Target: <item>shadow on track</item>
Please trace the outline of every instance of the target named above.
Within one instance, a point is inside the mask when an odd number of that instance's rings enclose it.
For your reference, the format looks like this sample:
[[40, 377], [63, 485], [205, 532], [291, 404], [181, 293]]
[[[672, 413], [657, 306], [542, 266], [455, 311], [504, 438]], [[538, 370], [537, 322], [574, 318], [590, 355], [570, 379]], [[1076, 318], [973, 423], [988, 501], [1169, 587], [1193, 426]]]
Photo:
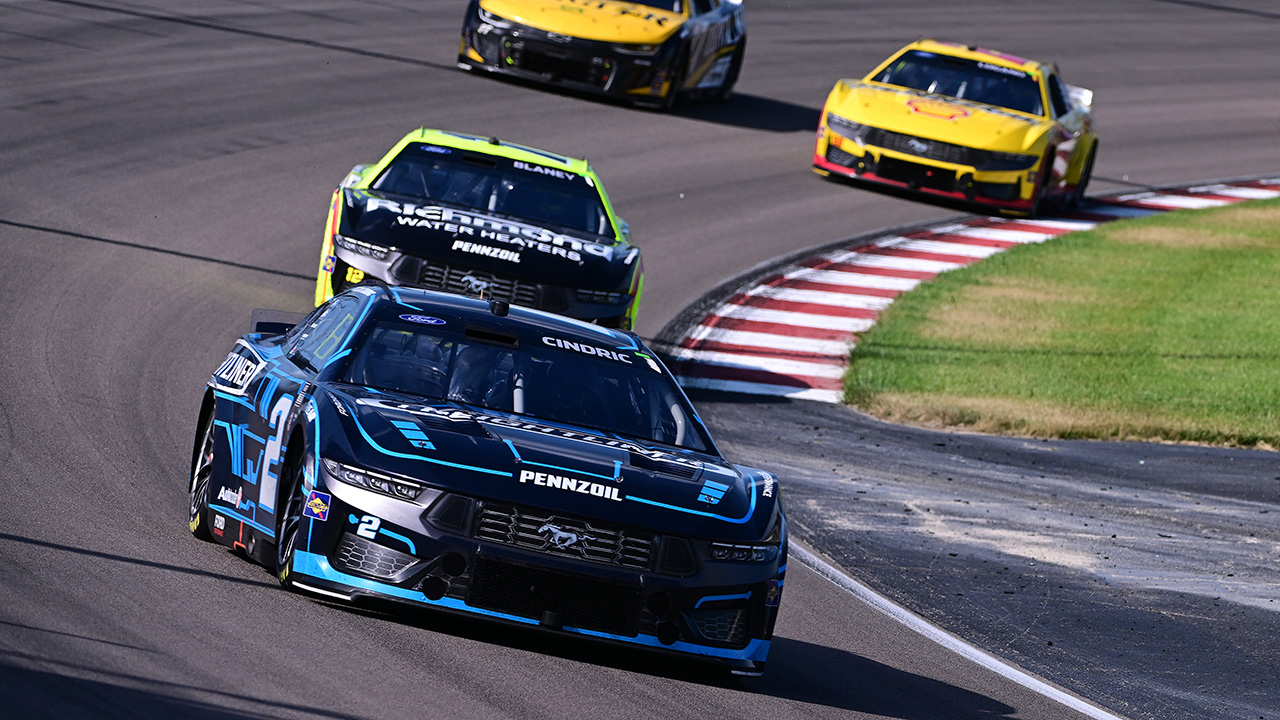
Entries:
[[981, 720], [1015, 715], [1017, 710], [994, 699], [951, 684], [894, 668], [843, 650], [775, 635], [766, 673], [762, 678], [745, 678], [729, 675], [725, 669], [711, 662], [629, 646], [620, 652], [617, 645], [586, 638], [462, 616], [405, 608], [390, 601], [374, 600], [355, 606], [308, 598], [317, 604], [369, 618], [470, 640], [617, 670], [756, 695], [760, 695], [903, 720]]
[[11, 542], [104, 560], [129, 564], [146, 568], [202, 577], [257, 587], [271, 585], [270, 580], [257, 581], [232, 577], [212, 572], [194, 569], [187, 567], [128, 557], [116, 554], [70, 546], [7, 533], [0, 533], [0, 541]]
[[780, 133], [816, 130], [821, 116], [821, 108], [802, 105], [766, 97], [735, 92], [728, 100], [722, 103], [703, 103], [678, 106], [674, 114], [692, 119], [734, 127]]
[[[113, 672], [104, 668], [61, 663], [41, 657], [5, 652], [0, 658], [0, 707], [4, 708], [7, 717], [19, 717], [27, 719], [125, 716], [139, 720], [169, 720], [173, 718], [206, 718], [210, 720], [243, 720], [297, 716], [345, 720], [358, 717], [310, 706], [257, 699], [208, 690], [200, 687], [160, 681], [150, 678]], [[247, 708], [240, 711], [227, 706], [233, 704]], [[32, 669], [30, 665], [41, 665], [47, 669]]]

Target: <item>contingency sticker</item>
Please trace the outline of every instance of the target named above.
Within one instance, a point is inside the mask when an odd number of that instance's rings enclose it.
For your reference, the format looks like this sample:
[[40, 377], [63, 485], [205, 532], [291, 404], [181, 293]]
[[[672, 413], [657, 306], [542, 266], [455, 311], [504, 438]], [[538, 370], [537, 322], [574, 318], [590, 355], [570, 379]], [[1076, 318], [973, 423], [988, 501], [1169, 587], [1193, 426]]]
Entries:
[[304, 517], [312, 518], [319, 521], [326, 521], [331, 502], [331, 496], [327, 494], [312, 489], [305, 504], [303, 512]]

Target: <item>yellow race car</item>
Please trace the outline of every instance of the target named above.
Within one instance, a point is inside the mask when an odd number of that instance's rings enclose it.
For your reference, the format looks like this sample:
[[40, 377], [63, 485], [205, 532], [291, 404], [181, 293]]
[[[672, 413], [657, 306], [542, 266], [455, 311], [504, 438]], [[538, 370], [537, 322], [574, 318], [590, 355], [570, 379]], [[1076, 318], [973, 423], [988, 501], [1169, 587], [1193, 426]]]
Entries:
[[1075, 205], [1082, 201], [1092, 170], [1098, 142], [1091, 115], [1092, 91], [1064, 84], [1055, 66], [971, 46], [925, 39], [902, 48], [861, 80], [838, 80], [822, 111], [813, 158], [813, 170], [820, 175], [848, 178], [860, 184], [978, 206], [1005, 214], [1034, 216], [1051, 203]]
[[463, 25], [457, 65], [463, 69], [484, 71], [668, 109], [679, 100], [696, 98], [728, 99], [741, 69], [746, 39], [745, 15], [739, 0], [469, 0]]

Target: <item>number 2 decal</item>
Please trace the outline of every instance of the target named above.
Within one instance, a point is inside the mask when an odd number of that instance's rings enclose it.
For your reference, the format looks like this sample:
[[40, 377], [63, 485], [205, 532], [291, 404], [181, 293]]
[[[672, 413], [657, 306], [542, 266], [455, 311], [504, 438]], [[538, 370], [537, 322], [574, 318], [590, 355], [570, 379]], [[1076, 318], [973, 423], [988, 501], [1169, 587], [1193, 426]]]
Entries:
[[371, 540], [376, 540], [378, 531], [380, 527], [381, 519], [367, 514], [360, 519], [356, 534], [361, 537]]
[[280, 455], [283, 443], [287, 415], [293, 400], [292, 396], [283, 395], [276, 401], [269, 416], [271, 427], [275, 429], [274, 435], [267, 440], [260, 477], [258, 506], [270, 512], [274, 511], [278, 476], [271, 471], [272, 466], [279, 464], [282, 459]]

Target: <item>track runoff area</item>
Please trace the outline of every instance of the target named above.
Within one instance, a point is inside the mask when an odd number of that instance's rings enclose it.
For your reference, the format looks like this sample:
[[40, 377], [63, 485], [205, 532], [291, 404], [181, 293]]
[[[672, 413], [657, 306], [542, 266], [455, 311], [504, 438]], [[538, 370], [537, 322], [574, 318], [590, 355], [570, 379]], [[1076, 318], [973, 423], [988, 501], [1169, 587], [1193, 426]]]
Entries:
[[867, 331], [897, 296], [947, 270], [969, 265], [1015, 245], [1042, 242], [1066, 233], [1090, 229], [1101, 223], [1174, 210], [1217, 207], [1249, 200], [1280, 197], [1280, 177], [1223, 182], [1092, 199], [1086, 206], [1051, 218], [1023, 219], [976, 217], [906, 231], [880, 231], [842, 241], [797, 258], [780, 261], [764, 271], [748, 272], [746, 281], [721, 286], [709, 296], [728, 298], [695, 304], [693, 317], [685, 313], [660, 333], [671, 360], [671, 368], [683, 386], [756, 395], [768, 395], [837, 403], [843, 398], [843, 377], [857, 334]]

